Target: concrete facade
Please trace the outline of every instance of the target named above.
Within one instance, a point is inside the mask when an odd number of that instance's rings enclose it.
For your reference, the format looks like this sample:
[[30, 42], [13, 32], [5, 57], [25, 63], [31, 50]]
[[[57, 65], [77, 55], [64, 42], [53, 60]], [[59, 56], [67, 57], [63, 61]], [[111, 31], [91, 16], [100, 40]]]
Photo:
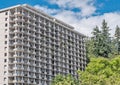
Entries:
[[65, 74], [70, 74], [77, 78], [77, 70], [84, 70], [86, 66], [86, 57], [85, 40], [85, 36], [82, 34], [75, 31], [73, 27], [46, 14], [28, 5], [18, 5], [16, 6], [11, 7], [1, 10], [0, 11], [0, 69], [0, 85], [50, 85], [50, 83], [53, 77], [58, 74], [67, 75]]

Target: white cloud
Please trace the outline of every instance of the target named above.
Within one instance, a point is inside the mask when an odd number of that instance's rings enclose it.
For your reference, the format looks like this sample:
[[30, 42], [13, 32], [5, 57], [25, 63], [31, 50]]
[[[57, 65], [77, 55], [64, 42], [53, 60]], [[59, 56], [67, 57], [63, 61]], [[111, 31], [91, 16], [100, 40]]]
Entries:
[[60, 11], [56, 9], [51, 9], [46, 6], [35, 5], [34, 7], [37, 9], [38, 9], [48, 14], [52, 14], [51, 15], [55, 13], [58, 13]]
[[49, 2], [53, 4], [57, 4], [59, 7], [64, 8], [74, 9], [75, 8], [79, 9], [80, 11], [81, 16], [89, 16], [95, 13], [96, 9], [96, 7], [94, 5], [95, 0], [50, 0]]
[[109, 28], [110, 26], [111, 31], [110, 31], [113, 37], [116, 25], [120, 25], [120, 21], [119, 23], [120, 17], [120, 13], [114, 12], [116, 13], [106, 13], [102, 15], [98, 16], [93, 16], [88, 18], [84, 18], [80, 20], [78, 22], [77, 21], [75, 26], [77, 31], [84, 33], [87, 35], [91, 35], [91, 33], [93, 29], [96, 25], [100, 27], [101, 27], [101, 24], [104, 18], [108, 24]]

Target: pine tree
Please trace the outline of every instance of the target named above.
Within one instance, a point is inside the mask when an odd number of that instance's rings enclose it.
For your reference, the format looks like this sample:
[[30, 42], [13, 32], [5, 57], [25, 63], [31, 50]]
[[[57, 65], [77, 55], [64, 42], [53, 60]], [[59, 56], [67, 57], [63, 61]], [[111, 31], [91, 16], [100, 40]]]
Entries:
[[110, 56], [109, 55], [110, 52], [111, 54], [111, 42], [110, 35], [109, 30], [110, 32], [109, 26], [108, 28], [107, 24], [105, 20], [103, 20], [101, 30], [102, 28], [101, 35], [101, 42], [102, 40], [100, 52], [101, 56], [106, 57]]
[[115, 41], [118, 54], [119, 54], [120, 50], [120, 29], [118, 25], [116, 26], [115, 35], [115, 39], [116, 37]]
[[92, 35], [93, 33], [92, 41], [93, 39], [93, 53], [95, 56], [99, 56], [99, 54], [100, 48], [99, 50], [100, 42], [100, 37], [101, 39], [100, 35], [101, 37], [101, 32], [98, 27], [97, 25], [93, 30]]
[[109, 57], [109, 53], [111, 53], [111, 42], [110, 35], [109, 31], [110, 31], [109, 27], [108, 27], [106, 22], [104, 19], [102, 23], [101, 32], [98, 27], [97, 25], [95, 28], [94, 27], [92, 34], [93, 32], [93, 40], [94, 44], [93, 47], [94, 48], [93, 52], [95, 56]]

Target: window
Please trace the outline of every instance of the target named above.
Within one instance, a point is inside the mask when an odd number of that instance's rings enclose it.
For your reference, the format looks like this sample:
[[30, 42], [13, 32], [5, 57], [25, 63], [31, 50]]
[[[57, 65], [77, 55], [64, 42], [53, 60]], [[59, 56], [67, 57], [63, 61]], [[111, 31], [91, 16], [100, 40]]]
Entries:
[[5, 21], [9, 20], [7, 19], [9, 18], [5, 18]]
[[7, 67], [7, 65], [4, 65], [4, 69], [8, 68]]
[[5, 32], [7, 32], [7, 29], [5, 29]]
[[7, 41], [5, 41], [5, 44], [7, 44]]
[[7, 47], [5, 47], [4, 49], [6, 52]]
[[5, 53], [4, 56], [7, 56], [7, 53]]
[[8, 74], [6, 73], [8, 72], [4, 71], [4, 75]]
[[[4, 81], [6, 81], [6, 77], [5, 76]], [[5, 83], [4, 85], [6, 85]]]
[[5, 15], [8, 15], [8, 12], [5, 12]]
[[4, 62], [7, 62], [7, 59], [4, 59]]
[[7, 38], [7, 35], [5, 35], [5, 38]]
[[6, 22], [5, 26], [6, 28], [8, 24]]

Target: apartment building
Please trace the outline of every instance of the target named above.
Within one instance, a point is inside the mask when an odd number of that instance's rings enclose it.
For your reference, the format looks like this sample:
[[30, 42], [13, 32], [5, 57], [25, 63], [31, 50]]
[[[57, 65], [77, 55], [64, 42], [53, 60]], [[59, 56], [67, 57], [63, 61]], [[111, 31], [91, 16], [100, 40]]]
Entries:
[[86, 57], [85, 40], [85, 36], [82, 34], [74, 30], [74, 27], [71, 26], [65, 23], [46, 14], [39, 10], [35, 9], [35, 8], [25, 4], [23, 5], [19, 5], [7, 8], [0, 10], [0, 69], [0, 85], [50, 85], [52, 79], [55, 75], [60, 74], [64, 75], [69, 74], [70, 74], [77, 78], [77, 70], [84, 70], [86, 66]]

